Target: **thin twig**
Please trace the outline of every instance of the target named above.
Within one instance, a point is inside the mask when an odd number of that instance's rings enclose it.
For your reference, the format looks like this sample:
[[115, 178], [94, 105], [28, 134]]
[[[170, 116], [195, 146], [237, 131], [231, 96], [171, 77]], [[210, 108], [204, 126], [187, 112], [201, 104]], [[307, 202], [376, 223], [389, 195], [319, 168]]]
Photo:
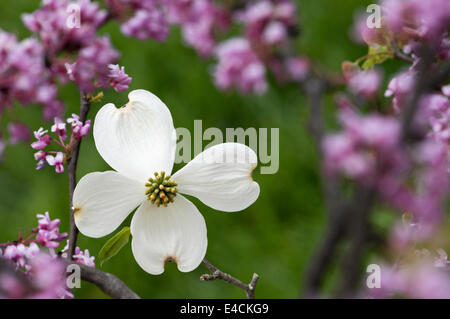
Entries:
[[[81, 140], [77, 140], [74, 145], [71, 156], [68, 163], [69, 192], [70, 206], [70, 227], [69, 242], [68, 255], [70, 259], [73, 259], [73, 255], [75, 254], [76, 245], [78, 234], [78, 230], [75, 224], [74, 215], [73, 196], [77, 181], [76, 180], [76, 175], [78, 159], [80, 150]], [[80, 121], [84, 124], [86, 121], [87, 117], [90, 107], [90, 102], [88, 97], [82, 94], [80, 100]]]
[[203, 281], [207, 281], [222, 280], [231, 284], [245, 291], [247, 299], [255, 299], [255, 289], [259, 278], [258, 274], [254, 273], [251, 281], [248, 285], [228, 274], [223, 272], [209, 262], [208, 260], [204, 259], [203, 264], [210, 270], [211, 274], [203, 274], [199, 279]]
[[401, 51], [396, 42], [395, 41], [391, 43], [394, 49], [394, 57], [400, 60], [404, 61], [408, 63], [414, 63], [414, 59], [407, 55], [406, 55], [402, 52]]

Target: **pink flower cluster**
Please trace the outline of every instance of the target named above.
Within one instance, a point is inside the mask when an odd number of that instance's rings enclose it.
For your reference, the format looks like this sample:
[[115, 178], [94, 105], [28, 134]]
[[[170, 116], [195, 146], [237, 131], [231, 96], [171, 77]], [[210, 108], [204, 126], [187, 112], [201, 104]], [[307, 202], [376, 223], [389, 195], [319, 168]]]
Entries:
[[[331, 175], [340, 174], [357, 182], [377, 189], [380, 195], [395, 208], [412, 214], [415, 222], [420, 224], [421, 233], [425, 237], [431, 235], [433, 230], [439, 225], [444, 213], [444, 206], [450, 185], [447, 173], [448, 167], [447, 147], [429, 139], [420, 143], [410, 150], [405, 150], [400, 143], [400, 122], [394, 117], [373, 114], [362, 116], [349, 109], [339, 111], [339, 117], [344, 130], [326, 137], [323, 144], [325, 171]], [[414, 179], [411, 180], [411, 171], [415, 170]]]
[[[179, 25], [184, 39], [188, 46], [192, 47], [203, 57], [215, 55], [219, 61], [214, 70], [214, 82], [221, 89], [229, 89], [233, 88], [243, 93], [253, 93], [260, 94], [265, 92], [267, 88], [266, 75], [266, 63], [279, 79], [287, 78], [296, 81], [304, 80], [309, 68], [309, 62], [305, 59], [289, 56], [284, 57], [282, 53], [287, 50], [277, 50], [286, 45], [288, 38], [296, 33], [297, 26], [296, 7], [292, 1], [286, 0], [262, 0], [253, 2], [241, 9], [237, 10], [210, 0], [170, 0], [166, 1], [156, 0], [137, 1], [133, 0], [108, 0], [106, 3], [111, 15], [121, 22], [121, 29], [124, 34], [135, 37], [142, 40], [152, 38], [161, 41], [167, 37], [170, 25]], [[218, 43], [219, 35], [225, 34], [232, 22], [243, 25], [244, 31], [244, 36], [237, 36]]]
[[[64, 173], [64, 165], [69, 157], [75, 142], [82, 139], [89, 133], [92, 121], [88, 120], [84, 123], [81, 122], [79, 116], [73, 113], [72, 116], [65, 121], [71, 126], [71, 136], [69, 141], [66, 145], [67, 136], [66, 123], [58, 118], [54, 118], [54, 124], [51, 128], [51, 132], [55, 134], [56, 138], [49, 135], [47, 130], [43, 130], [42, 126], [39, 130], [34, 132], [34, 134], [36, 141], [31, 144], [32, 148], [39, 151], [34, 154], [35, 159], [37, 162], [37, 169], [39, 170], [43, 168], [48, 164], [55, 167], [57, 173]], [[58, 145], [63, 151], [51, 151], [45, 150], [52, 142]]]
[[73, 295], [66, 287], [65, 267], [63, 262], [45, 253], [39, 252], [29, 259], [29, 271], [24, 274], [25, 278], [18, 278], [17, 274], [0, 272], [0, 299], [50, 299], [73, 298]]
[[382, 78], [380, 72], [376, 69], [361, 70], [358, 65], [348, 62], [344, 62], [342, 66], [344, 77], [346, 81], [347, 86], [352, 93], [362, 98], [367, 99], [371, 99], [375, 97], [378, 93], [381, 84]]
[[[59, 233], [60, 219], [51, 220], [48, 212], [37, 215], [38, 221], [38, 226], [30, 231], [32, 233], [27, 236], [21, 235], [18, 240], [13, 242], [0, 244], [0, 258], [7, 260], [16, 270], [21, 272], [29, 282], [27, 285], [16, 276], [0, 272], [0, 298], [74, 298], [66, 286], [65, 266], [55, 251], [63, 240], [67, 237], [67, 233]], [[91, 256], [87, 248], [83, 253], [78, 246], [74, 256], [74, 261], [92, 267], [96, 267], [94, 262], [95, 256]], [[62, 257], [67, 257], [67, 245], [61, 253]], [[48, 252], [43, 251], [45, 246]]]
[[242, 92], [247, 93], [251, 92], [260, 94], [265, 92], [267, 85], [265, 78], [265, 67], [251, 48], [249, 41], [243, 38], [234, 38], [220, 44], [216, 50], [219, 61], [215, 69], [214, 74], [215, 82], [218, 87], [222, 89], [228, 89], [234, 86]]
[[437, 267], [430, 261], [423, 260], [407, 266], [397, 266], [381, 265], [381, 287], [376, 289], [371, 289], [370, 293], [372, 297], [379, 298], [397, 298], [395, 297], [426, 299], [446, 299], [450, 298], [450, 275], [445, 271]]
[[[64, 105], [58, 97], [58, 90], [57, 83], [65, 83], [69, 80], [74, 81], [79, 87], [83, 94], [91, 94], [98, 88], [106, 88], [111, 87], [118, 92], [126, 90], [132, 79], [125, 73], [124, 68], [117, 65], [119, 54], [112, 46], [110, 39], [106, 36], [98, 36], [97, 31], [111, 17], [107, 10], [101, 9], [98, 3], [88, 0], [71, 1], [67, 0], [43, 0], [40, 8], [32, 13], [23, 15], [22, 19], [26, 27], [33, 33], [33, 37], [18, 41], [15, 36], [0, 29], [0, 115], [7, 108], [18, 102], [23, 105], [36, 104], [43, 106], [43, 116], [45, 120], [63, 117]], [[0, 161], [7, 144], [15, 144], [21, 141], [28, 141], [30, 133], [23, 123], [15, 121], [8, 125], [9, 141], [3, 139], [0, 132]], [[53, 160], [49, 159], [55, 166], [62, 160], [60, 155]], [[137, 4], [142, 2], [133, 1]]]
[[59, 229], [60, 221], [59, 219], [51, 220], [48, 211], [44, 214], [37, 214], [38, 220], [38, 229], [36, 237], [36, 241], [43, 247], [47, 247], [51, 249], [54, 249], [58, 247], [60, 242], [67, 237], [67, 233], [62, 233], [64, 234], [59, 233]]
[[402, 162], [402, 156], [399, 152], [398, 147], [398, 142], [400, 131], [400, 127], [399, 123], [395, 118], [376, 114], [362, 116], [350, 109], [344, 109], [339, 112], [339, 117], [340, 121], [343, 126], [343, 131], [326, 137], [323, 145], [325, 160], [325, 168], [328, 174], [333, 174], [341, 173], [348, 177], [369, 185], [373, 184], [379, 176], [380, 172], [388, 170], [393, 166]]
[[[91, 267], [95, 267], [95, 256], [90, 256], [89, 250], [87, 249], [86, 248], [83, 252], [78, 246], [75, 249], [75, 254], [72, 256], [74, 261], [81, 264]], [[67, 252], [69, 247], [69, 242], [67, 241], [66, 245], [61, 252], [61, 256], [65, 258], [69, 257], [68, 256]]]
[[17, 41], [15, 36], [0, 30], [0, 115], [5, 108], [11, 106], [16, 102], [26, 105], [35, 103], [44, 105], [44, 118], [49, 119], [62, 114], [62, 103], [57, 100], [57, 89], [50, 72], [46, 67], [44, 58], [45, 50], [43, 46], [35, 39], [26, 39], [20, 42]]
[[293, 32], [297, 29], [296, 7], [294, 3], [290, 1], [277, 1], [263, 0], [261, 1], [257, 1], [249, 5], [242, 13], [238, 15], [238, 19], [241, 20], [245, 27], [245, 32], [250, 41], [260, 46], [273, 46], [284, 42], [288, 39], [289, 33]]
[[[88, 0], [78, 0], [74, 2], [66, 0], [45, 0], [40, 9], [30, 14], [23, 15], [23, 20], [25, 24], [40, 40], [45, 51], [45, 56], [41, 54], [40, 59], [48, 64], [47, 68], [53, 77], [65, 82], [69, 79], [75, 82], [84, 94], [91, 93], [98, 87], [107, 88], [110, 84], [110, 74], [109, 65], [117, 63], [119, 53], [113, 48], [108, 37], [96, 35], [97, 31], [109, 18], [108, 12], [100, 8], [99, 4]], [[129, 88], [125, 84], [120, 90]]]
[[292, 1], [278, 1], [263, 0], [250, 3], [241, 11], [235, 15], [235, 20], [243, 24], [245, 37], [236, 37], [219, 44], [215, 50], [218, 61], [214, 74], [215, 84], [222, 89], [236, 88], [241, 92], [262, 94], [267, 90], [266, 65], [271, 69], [277, 80], [282, 81], [286, 80], [303, 81], [309, 73], [309, 63], [307, 59], [286, 54], [289, 45], [288, 40], [291, 35], [295, 34], [297, 29], [296, 6]]
[[181, 25], [183, 38], [187, 44], [195, 49], [201, 56], [209, 56], [213, 54], [216, 43], [215, 31], [226, 30], [230, 22], [229, 14], [224, 9], [214, 2], [209, 0], [170, 0], [168, 5], [169, 7], [169, 20], [174, 23]]
[[403, 37], [407, 39], [418, 38], [425, 40], [437, 40], [447, 31], [450, 20], [450, 3], [445, 0], [430, 0], [425, 2], [420, 0], [396, 1], [398, 0], [384, 0], [380, 3], [384, 9], [387, 24], [390, 29], [397, 33], [397, 37]]

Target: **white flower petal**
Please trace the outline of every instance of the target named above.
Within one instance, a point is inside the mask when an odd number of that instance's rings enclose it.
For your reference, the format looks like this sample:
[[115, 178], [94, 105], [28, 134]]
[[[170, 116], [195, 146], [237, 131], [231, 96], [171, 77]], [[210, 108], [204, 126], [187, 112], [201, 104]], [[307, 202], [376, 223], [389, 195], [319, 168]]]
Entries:
[[129, 95], [129, 103], [125, 106], [118, 109], [111, 103], [104, 106], [97, 114], [94, 125], [94, 137], [96, 146], [103, 159], [114, 169], [124, 175], [139, 181], [144, 182], [156, 172], [164, 171], [170, 175], [173, 166], [176, 144], [176, 132], [174, 128], [172, 118], [169, 110], [161, 100], [150, 92], [143, 90], [134, 90]]
[[81, 233], [87, 236], [96, 238], [104, 236], [114, 231], [132, 211], [146, 199], [145, 192], [145, 185], [138, 182], [113, 171], [98, 172], [87, 174], [79, 181], [74, 192], [73, 201], [73, 205], [75, 209], [75, 223]]
[[205, 255], [207, 246], [207, 234], [206, 225], [203, 217], [197, 209], [195, 205], [181, 195], [177, 195], [173, 203], [171, 203], [166, 207], [161, 206], [157, 207], [149, 201], [142, 204], [133, 217], [131, 225], [132, 241], [132, 250], [137, 263], [147, 272], [155, 275], [163, 273], [165, 262], [170, 260], [176, 262], [179, 270], [183, 272], [188, 272], [197, 268], [202, 261]]
[[224, 143], [209, 148], [198, 155], [190, 162], [180, 170], [173, 175], [172, 179], [177, 183], [179, 192], [197, 197], [205, 204], [215, 209], [228, 212], [243, 210], [257, 200], [260, 190], [258, 184], [252, 180], [251, 174], [257, 163], [257, 157], [254, 151], [245, 145], [237, 143]]

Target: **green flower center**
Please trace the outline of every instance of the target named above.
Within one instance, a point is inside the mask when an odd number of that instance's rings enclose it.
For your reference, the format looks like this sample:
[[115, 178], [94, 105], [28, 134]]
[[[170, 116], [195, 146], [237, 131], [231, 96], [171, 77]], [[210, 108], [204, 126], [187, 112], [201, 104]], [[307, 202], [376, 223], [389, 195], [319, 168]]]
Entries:
[[146, 191], [146, 195], [149, 200], [158, 207], [162, 205], [165, 207], [170, 203], [174, 201], [175, 196], [178, 191], [176, 187], [177, 183], [170, 179], [171, 176], [165, 176], [165, 172], [163, 171], [160, 173], [154, 172], [155, 178], [149, 178], [145, 186], [147, 187]]

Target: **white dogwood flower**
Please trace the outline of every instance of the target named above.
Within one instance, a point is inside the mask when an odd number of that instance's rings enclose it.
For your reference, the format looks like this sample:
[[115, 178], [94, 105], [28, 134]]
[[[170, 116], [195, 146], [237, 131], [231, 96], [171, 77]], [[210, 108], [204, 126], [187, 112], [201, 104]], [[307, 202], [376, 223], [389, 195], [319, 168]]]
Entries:
[[213, 209], [230, 212], [243, 210], [253, 203], [259, 195], [259, 185], [252, 180], [251, 174], [257, 163], [257, 157], [254, 151], [242, 144], [234, 143], [224, 143], [208, 148], [181, 169], [171, 176], [176, 150], [176, 134], [169, 108], [157, 97], [146, 90], [134, 90], [129, 95], [129, 103], [119, 109], [109, 102], [97, 114], [94, 125], [94, 137], [97, 150], [103, 158], [115, 171], [98, 172], [87, 174], [81, 179], [76, 187], [73, 198], [76, 227], [86, 236], [97, 238], [107, 235], [114, 231], [134, 209], [138, 207], [131, 221], [132, 250], [137, 263], [147, 272], [153, 274], [163, 274], [165, 261], [175, 261], [180, 271], [187, 272], [196, 269], [205, 256], [207, 245], [207, 231], [204, 219], [194, 204], [181, 194], [194, 196]]

